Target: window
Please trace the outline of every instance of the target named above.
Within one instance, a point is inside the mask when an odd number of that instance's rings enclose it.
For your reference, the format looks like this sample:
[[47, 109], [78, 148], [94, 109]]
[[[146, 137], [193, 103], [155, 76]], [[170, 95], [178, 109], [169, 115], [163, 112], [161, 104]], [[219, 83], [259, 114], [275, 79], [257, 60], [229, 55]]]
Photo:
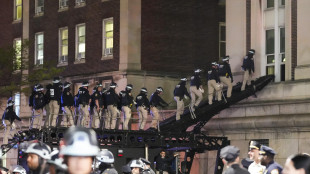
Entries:
[[85, 24], [80, 24], [76, 26], [76, 59], [78, 60], [85, 59], [85, 50], [86, 46], [85, 39]]
[[20, 93], [15, 93], [14, 98], [15, 105], [14, 103], [15, 109], [14, 107], [17, 116], [21, 115], [20, 114]]
[[103, 55], [105, 56], [109, 56], [113, 55], [113, 18], [111, 18], [103, 20]]
[[271, 75], [274, 74], [275, 69], [274, 64], [275, 64], [274, 47], [275, 42], [274, 35], [274, 29], [269, 29], [271, 30], [266, 30], [266, 48], [267, 62], [266, 73], [267, 75]]
[[15, 51], [15, 57], [13, 61], [13, 67], [14, 71], [19, 70], [21, 70], [21, 55], [22, 43], [20, 38], [16, 38], [18, 39], [14, 39], [14, 46], [13, 44]]
[[36, 4], [35, 8], [36, 6], [35, 11], [36, 15], [40, 15], [44, 13], [44, 0], [36, 0]]
[[59, 0], [59, 9], [63, 9], [68, 8], [68, 0]]
[[22, 0], [14, 0], [14, 20], [21, 20], [22, 16]]
[[280, 79], [281, 81], [285, 81], [285, 28], [280, 28], [280, 53], [279, 57], [280, 55], [280, 61], [281, 59], [280, 64], [281, 65], [280, 72], [281, 76]]
[[37, 65], [41, 65], [43, 64], [44, 52], [44, 34], [42, 33], [36, 33], [35, 38], [35, 63], [33, 64]]
[[68, 61], [68, 28], [63, 28], [59, 29], [59, 63], [64, 63]]
[[219, 28], [219, 56], [220, 58], [225, 56], [226, 54], [226, 28], [225, 23], [220, 23]]
[[76, 6], [80, 6], [85, 5], [85, 0], [76, 0]]
[[274, 8], [274, 0], [267, 0], [267, 5], [266, 3], [267, 7], [268, 8]]
[[285, 0], [279, 0], [279, 5], [281, 6], [285, 6]]

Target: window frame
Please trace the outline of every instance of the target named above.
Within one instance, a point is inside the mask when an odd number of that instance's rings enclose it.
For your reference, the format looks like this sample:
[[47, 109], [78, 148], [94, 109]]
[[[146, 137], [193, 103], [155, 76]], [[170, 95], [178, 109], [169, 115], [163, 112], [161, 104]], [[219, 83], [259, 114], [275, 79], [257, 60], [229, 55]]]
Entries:
[[[45, 0], [42, 0], [43, 4], [43, 6], [38, 6], [38, 1], [41, 1], [39, 0], [35, 0], [35, 14], [36, 16], [40, 16], [44, 14], [44, 12]], [[39, 10], [40, 8], [40, 12]]]
[[[80, 61], [84, 60], [85, 62], [86, 56], [86, 24], [84, 23], [80, 23], [82, 24], [77, 24], [76, 26], [75, 41], [75, 49], [76, 47], [75, 51], [76, 49], [75, 54], [75, 61]], [[85, 31], [84, 36], [84, 42], [85, 48], [83, 49], [85, 49], [84, 53], [84, 57], [78, 58], [79, 54], [79, 36], [80, 38], [79, 33], [79, 27], [82, 27], [80, 26], [84, 26], [85, 30], [84, 28]]]
[[[68, 55], [69, 54], [65, 55], [66, 57], [64, 61], [62, 61], [62, 56], [64, 56], [62, 53], [62, 50], [63, 46], [67, 46], [67, 54], [69, 50], [68, 47], [69, 47], [68, 40], [69, 33], [68, 32], [69, 32], [68, 27], [61, 27], [63, 28], [59, 28], [59, 41], [58, 48], [59, 52], [58, 50], [59, 55], [58, 56], [58, 64], [67, 64], [68, 62]], [[67, 30], [67, 40], [66, 38], [67, 42], [67, 45], [64, 45], [63, 42], [64, 38], [63, 40], [62, 35], [63, 37], [62, 32], [65, 30]]]
[[[103, 19], [102, 28], [102, 57], [105, 59], [109, 58], [113, 58], [114, 43], [114, 18], [112, 17], [108, 18]], [[113, 29], [112, 30], [113, 34], [112, 34], [113, 36], [111, 37], [106, 37], [106, 23], [110, 21], [112, 21], [113, 25]], [[113, 42], [113, 44], [112, 48], [106, 48], [106, 40], [112, 38]], [[106, 50], [109, 49], [109, 53], [111, 54], [107, 54], [106, 51]]]
[[85, 6], [86, 4], [86, 0], [75, 0], [75, 6], [78, 7]]
[[[219, 25], [219, 59], [220, 61], [221, 57], [226, 55], [226, 23], [224, 22], [220, 22]], [[225, 27], [225, 40], [221, 40], [222, 38], [221, 31], [221, 27]], [[223, 44], [225, 44], [225, 52], [224, 50], [225, 54], [221, 56], [221, 44], [225, 43]]]
[[[35, 33], [35, 55], [34, 64], [35, 66], [39, 66], [44, 64], [44, 32], [39, 32]], [[43, 53], [42, 64], [41, 61], [38, 65], [37, 62], [39, 60], [38, 57], [38, 49], [39, 51], [38, 46], [38, 36], [41, 35], [43, 36], [43, 39], [42, 46], [43, 44], [42, 49]]]
[[[14, 11], [13, 18], [14, 16], [14, 21], [21, 21], [23, 16], [23, 13], [22, 15], [23, 11], [23, 0], [21, 0], [21, 4], [19, 5], [17, 5], [17, 1], [19, 0], [14, 0], [14, 8], [13, 13]], [[20, 18], [17, 18], [17, 12], [18, 10], [17, 9], [20, 5], [21, 7], [21, 14]]]
[[[69, 0], [59, 0], [59, 10], [67, 10], [69, 7]], [[65, 3], [66, 5], [65, 7], [64, 5], [63, 7], [62, 2], [67, 2]]]

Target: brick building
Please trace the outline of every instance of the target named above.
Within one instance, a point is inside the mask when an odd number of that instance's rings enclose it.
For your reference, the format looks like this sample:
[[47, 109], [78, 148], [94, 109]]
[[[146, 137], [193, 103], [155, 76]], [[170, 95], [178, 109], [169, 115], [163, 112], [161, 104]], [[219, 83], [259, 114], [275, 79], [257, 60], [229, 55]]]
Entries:
[[[241, 147], [241, 157], [245, 157], [249, 140], [256, 139], [268, 144], [278, 152], [276, 159], [283, 165], [285, 158], [294, 153], [303, 152], [309, 152], [309, 117], [310, 94], [307, 88], [310, 84], [309, 34], [310, 20], [308, 11], [310, 4], [307, 0], [202, 0], [195, 1], [181, 0], [34, 0], [3, 0], [0, 10], [0, 47], [6, 47], [15, 44], [24, 39], [28, 39], [31, 43], [26, 56], [29, 60], [29, 73], [43, 66], [50, 65], [66, 69], [62, 72], [63, 81], [70, 81], [74, 83], [76, 91], [82, 81], [87, 80], [92, 84], [99, 81], [106, 86], [112, 81], [118, 82], [118, 91], [122, 90], [128, 82], [134, 85], [133, 93], [136, 95], [141, 87], [146, 86], [151, 94], [157, 86], [162, 86], [165, 90], [164, 100], [172, 101], [172, 91], [181, 76], [190, 76], [192, 70], [197, 67], [208, 69], [210, 62], [218, 60], [220, 56], [227, 54], [232, 58], [231, 62], [235, 83], [242, 80], [241, 66], [242, 60], [248, 49], [252, 48], [256, 50], [255, 63], [256, 77], [268, 74], [275, 74], [275, 82], [258, 94], [258, 98], [250, 98], [231, 108], [222, 112], [206, 124], [205, 130], [207, 134], [228, 136], [232, 144]], [[213, 173], [216, 152], [209, 152], [197, 157], [193, 164], [195, 169], [199, 169], [199, 173]], [[16, 99], [20, 101], [20, 117], [26, 117], [30, 115], [26, 96], [17, 94]], [[48, 80], [41, 83], [49, 83]]]

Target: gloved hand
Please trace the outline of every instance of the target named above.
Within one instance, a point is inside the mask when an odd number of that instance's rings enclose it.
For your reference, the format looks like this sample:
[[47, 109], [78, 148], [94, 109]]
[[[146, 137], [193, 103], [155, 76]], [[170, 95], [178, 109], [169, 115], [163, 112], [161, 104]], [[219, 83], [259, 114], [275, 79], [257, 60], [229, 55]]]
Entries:
[[233, 78], [231, 78], [231, 83], [233, 83]]

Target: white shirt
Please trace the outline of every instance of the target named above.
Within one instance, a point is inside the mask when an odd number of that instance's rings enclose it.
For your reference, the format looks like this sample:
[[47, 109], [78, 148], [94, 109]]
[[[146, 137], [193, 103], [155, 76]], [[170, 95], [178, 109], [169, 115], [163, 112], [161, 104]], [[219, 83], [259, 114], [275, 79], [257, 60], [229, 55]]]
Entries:
[[262, 163], [257, 163], [254, 161], [255, 162], [251, 163], [248, 169], [249, 173], [252, 174], [263, 174], [266, 169], [266, 167], [262, 165], [260, 164]]

